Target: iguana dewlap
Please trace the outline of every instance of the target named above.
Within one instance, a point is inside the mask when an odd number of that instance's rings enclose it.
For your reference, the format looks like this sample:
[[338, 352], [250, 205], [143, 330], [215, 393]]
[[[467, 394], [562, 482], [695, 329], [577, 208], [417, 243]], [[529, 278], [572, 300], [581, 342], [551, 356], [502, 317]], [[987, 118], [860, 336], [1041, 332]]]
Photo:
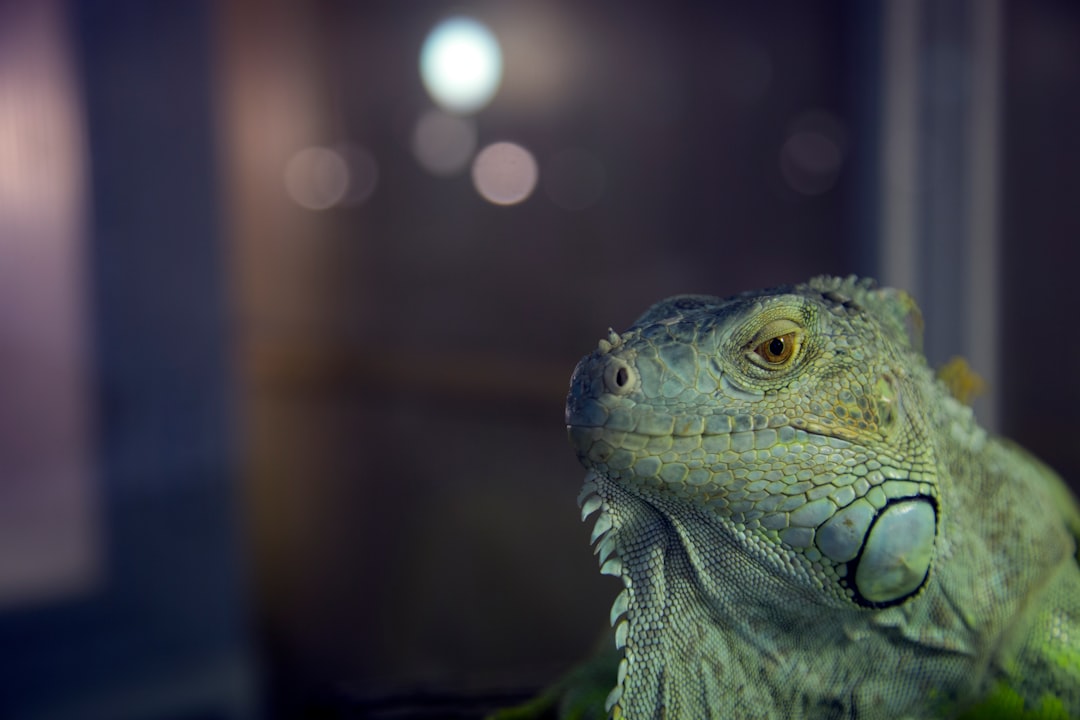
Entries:
[[625, 652], [608, 702], [611, 715], [622, 718], [807, 718], [1080, 717], [1080, 569], [1075, 558], [1080, 511], [1059, 477], [1019, 448], [987, 434], [930, 370], [908, 333], [918, 312], [908, 295], [854, 279], [817, 278], [806, 284], [722, 298], [683, 295], [655, 304], [626, 332], [612, 334], [575, 369], [565, 412], [570, 440], [589, 471], [581, 498], [584, 516], [598, 511], [594, 535], [603, 572], [621, 577], [625, 586], [611, 609], [617, 644]]

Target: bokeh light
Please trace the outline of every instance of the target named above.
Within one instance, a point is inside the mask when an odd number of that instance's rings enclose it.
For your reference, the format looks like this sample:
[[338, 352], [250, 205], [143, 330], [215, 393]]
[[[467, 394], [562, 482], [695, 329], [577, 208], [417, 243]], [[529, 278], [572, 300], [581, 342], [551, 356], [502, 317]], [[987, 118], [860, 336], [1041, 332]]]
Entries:
[[585, 209], [599, 201], [605, 191], [606, 181], [606, 171], [601, 161], [591, 152], [580, 149], [566, 149], [556, 154], [545, 166], [544, 187], [548, 195], [555, 204], [564, 209], [573, 211]]
[[288, 196], [300, 206], [312, 210], [323, 210], [339, 205], [357, 205], [366, 202], [373, 193], [378, 182], [378, 166], [376, 160], [367, 149], [353, 144], [335, 148], [315, 146], [298, 151], [287, 163], [284, 175], [284, 183]]
[[810, 196], [823, 194], [833, 188], [837, 180], [845, 158], [846, 136], [842, 123], [832, 114], [822, 111], [810, 111], [799, 116], [791, 123], [788, 134], [780, 151], [779, 163], [782, 176], [789, 187], [797, 193]]
[[314, 210], [326, 209], [335, 205], [344, 198], [349, 186], [349, 170], [345, 159], [340, 152], [324, 147], [309, 147], [298, 152], [287, 162], [284, 179], [286, 190], [292, 200], [303, 207]]
[[524, 201], [534, 190], [539, 176], [537, 164], [532, 154], [522, 146], [511, 142], [498, 142], [487, 146], [476, 156], [472, 168], [472, 179], [477, 190], [487, 201], [500, 205], [511, 205]]
[[477, 145], [477, 130], [473, 119], [451, 115], [437, 110], [431, 110], [420, 117], [414, 129], [412, 144], [412, 150], [418, 162], [429, 172], [438, 176], [451, 176], [461, 171], [469, 164]]
[[488, 104], [498, 88], [502, 75], [502, 53], [496, 37], [485, 25], [471, 18], [457, 16], [441, 21], [428, 35], [421, 50], [420, 67], [423, 83], [434, 101], [441, 107], [453, 113], [466, 114], [475, 112]]

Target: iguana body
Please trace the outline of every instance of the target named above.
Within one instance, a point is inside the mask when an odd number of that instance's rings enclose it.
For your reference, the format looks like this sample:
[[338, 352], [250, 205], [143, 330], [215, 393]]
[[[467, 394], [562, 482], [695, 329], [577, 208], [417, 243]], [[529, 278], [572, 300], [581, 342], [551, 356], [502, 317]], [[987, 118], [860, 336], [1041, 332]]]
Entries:
[[612, 610], [617, 645], [625, 649], [608, 709], [615, 718], [872, 718], [1001, 717], [1080, 717], [1080, 569], [1075, 558], [1080, 511], [1058, 476], [1023, 451], [986, 433], [933, 375], [907, 331], [918, 311], [907, 295], [853, 279], [818, 278], [807, 284], [723, 298], [684, 295], [656, 304], [622, 335], [613, 333], [577, 365], [565, 414], [572, 443], [589, 471], [581, 498], [584, 516], [599, 511], [594, 536], [603, 571], [621, 577], [625, 585]]

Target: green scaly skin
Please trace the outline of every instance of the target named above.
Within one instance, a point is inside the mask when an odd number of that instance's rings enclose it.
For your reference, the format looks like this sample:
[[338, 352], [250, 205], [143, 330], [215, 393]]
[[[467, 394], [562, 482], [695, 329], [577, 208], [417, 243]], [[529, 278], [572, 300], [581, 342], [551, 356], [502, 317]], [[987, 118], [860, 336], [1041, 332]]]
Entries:
[[613, 333], [577, 365], [565, 411], [571, 442], [589, 471], [580, 500], [584, 517], [598, 511], [594, 536], [603, 572], [620, 577], [626, 586], [611, 609], [617, 645], [624, 652], [606, 708], [614, 718], [885, 718], [991, 717], [1080, 718], [1080, 573], [1075, 556], [1080, 510], [1059, 477], [1022, 450], [987, 434], [934, 376], [908, 332], [919, 312], [907, 294], [855, 279], [817, 278], [806, 284], [721, 298], [684, 295], [655, 304], [626, 333]]

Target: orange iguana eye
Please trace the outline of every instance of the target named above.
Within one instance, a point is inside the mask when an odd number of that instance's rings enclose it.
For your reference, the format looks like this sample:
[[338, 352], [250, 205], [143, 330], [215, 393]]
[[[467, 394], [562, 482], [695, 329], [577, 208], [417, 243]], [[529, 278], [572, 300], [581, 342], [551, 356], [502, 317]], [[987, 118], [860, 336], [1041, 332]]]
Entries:
[[796, 335], [793, 331], [770, 339], [763, 342], [755, 348], [755, 352], [767, 362], [771, 364], [781, 364], [789, 360], [792, 356], [796, 347]]

